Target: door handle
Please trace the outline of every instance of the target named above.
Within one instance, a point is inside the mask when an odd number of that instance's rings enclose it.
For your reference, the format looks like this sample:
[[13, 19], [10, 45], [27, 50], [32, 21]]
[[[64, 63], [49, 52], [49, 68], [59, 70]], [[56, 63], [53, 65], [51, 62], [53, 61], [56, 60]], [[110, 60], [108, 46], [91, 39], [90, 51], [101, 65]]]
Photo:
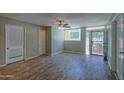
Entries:
[[124, 52], [120, 52], [120, 54], [124, 54]]

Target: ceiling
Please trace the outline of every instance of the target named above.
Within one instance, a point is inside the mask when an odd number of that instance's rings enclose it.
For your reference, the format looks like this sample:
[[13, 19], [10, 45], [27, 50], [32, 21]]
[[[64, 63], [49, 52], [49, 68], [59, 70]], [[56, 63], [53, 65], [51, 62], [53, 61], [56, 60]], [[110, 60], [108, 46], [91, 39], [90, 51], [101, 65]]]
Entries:
[[90, 26], [103, 25], [107, 23], [111, 17], [113, 15], [110, 13], [0, 13], [0, 16], [2, 16], [18, 20], [34, 24], [45, 26], [52, 26], [56, 24], [56, 20], [59, 19], [65, 20], [65, 23], [68, 23], [71, 27], [75, 27]]

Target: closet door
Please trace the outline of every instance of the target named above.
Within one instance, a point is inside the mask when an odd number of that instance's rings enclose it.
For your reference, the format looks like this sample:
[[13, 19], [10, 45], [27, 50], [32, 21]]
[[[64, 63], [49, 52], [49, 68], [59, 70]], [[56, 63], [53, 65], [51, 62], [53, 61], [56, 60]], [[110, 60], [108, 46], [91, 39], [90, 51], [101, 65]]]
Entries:
[[33, 26], [27, 26], [25, 29], [25, 53], [26, 51], [25, 55], [26, 53], [25, 58], [26, 60], [29, 59], [39, 56], [39, 31], [37, 27]]
[[11, 25], [7, 24], [5, 25], [6, 39], [6, 64], [11, 63], [18, 61], [23, 60], [23, 39], [24, 31], [23, 27], [19, 26]]
[[116, 63], [116, 71], [119, 78], [120, 79], [124, 79], [124, 23], [123, 16], [121, 19], [120, 17], [117, 21], [117, 51], [116, 51], [117, 53], [116, 58], [117, 56], [116, 60], [117, 58]]

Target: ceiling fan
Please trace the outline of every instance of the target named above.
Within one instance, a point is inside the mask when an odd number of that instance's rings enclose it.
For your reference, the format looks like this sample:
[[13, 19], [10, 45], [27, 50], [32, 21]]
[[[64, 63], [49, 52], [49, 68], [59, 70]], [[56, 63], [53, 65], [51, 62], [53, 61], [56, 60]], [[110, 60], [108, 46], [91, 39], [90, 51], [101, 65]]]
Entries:
[[64, 20], [56, 20], [57, 24], [59, 28], [71, 28], [71, 26], [67, 23], [64, 22]]

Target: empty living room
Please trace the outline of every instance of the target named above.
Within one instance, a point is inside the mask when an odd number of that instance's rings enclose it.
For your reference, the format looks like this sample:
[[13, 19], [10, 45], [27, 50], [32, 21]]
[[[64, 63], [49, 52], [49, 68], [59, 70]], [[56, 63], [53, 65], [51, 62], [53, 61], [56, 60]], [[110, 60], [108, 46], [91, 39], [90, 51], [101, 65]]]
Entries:
[[1, 0], [0, 3], [0, 93], [123, 93], [124, 89], [124, 30], [124, 0]]
[[123, 22], [124, 18], [124, 14], [114, 13], [1, 13], [0, 16], [0, 79], [5, 80], [46, 80], [115, 80], [119, 79], [124, 80], [124, 50], [124, 26]]

